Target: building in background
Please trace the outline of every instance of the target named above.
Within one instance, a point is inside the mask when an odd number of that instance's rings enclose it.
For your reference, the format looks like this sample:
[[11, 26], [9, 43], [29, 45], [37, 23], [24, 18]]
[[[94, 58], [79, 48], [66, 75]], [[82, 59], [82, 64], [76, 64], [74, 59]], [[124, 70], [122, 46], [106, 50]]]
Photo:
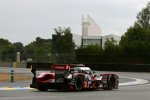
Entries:
[[[95, 21], [88, 15], [87, 16], [87, 17], [82, 16], [82, 35], [73, 34], [73, 40], [75, 43], [76, 47], [80, 47], [81, 46], [85, 47], [89, 45], [96, 45], [96, 44], [100, 46], [104, 47], [104, 45], [107, 39], [109, 39], [113, 38], [117, 43], [118, 45], [119, 43], [119, 42], [121, 39], [121, 37], [116, 35], [111, 34], [109, 35], [104, 35], [102, 36], [101, 28], [97, 25]], [[56, 37], [53, 33], [52, 40], [55, 40]]]
[[101, 44], [101, 29], [100, 28], [92, 18], [91, 18], [88, 14], [86, 19], [83, 15], [82, 18], [82, 45], [83, 47], [89, 45], [95, 45], [96, 44], [100, 46]]
[[73, 40], [76, 46], [76, 47], [80, 47], [81, 46], [82, 36], [81, 35], [73, 34]]
[[107, 39], [111, 39], [112, 37], [117, 43], [118, 45], [119, 43], [119, 42], [121, 39], [121, 37], [116, 35], [111, 34], [109, 35], [102, 36], [101, 28], [97, 25], [95, 21], [94, 21], [88, 14], [86, 19], [83, 15], [82, 18], [82, 45], [83, 47], [89, 45], [94, 45], [96, 44], [100, 46], [104, 47], [104, 45]]

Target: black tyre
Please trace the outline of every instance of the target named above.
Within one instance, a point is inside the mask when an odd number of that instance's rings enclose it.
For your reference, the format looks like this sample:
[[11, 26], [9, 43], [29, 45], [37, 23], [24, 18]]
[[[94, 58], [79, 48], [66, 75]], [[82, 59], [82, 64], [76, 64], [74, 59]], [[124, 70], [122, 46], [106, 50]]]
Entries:
[[108, 90], [112, 90], [115, 86], [115, 80], [113, 75], [110, 75], [107, 82], [108, 86]]
[[114, 82], [113, 79], [114, 79], [112, 75], [108, 75], [110, 76], [107, 76], [107, 83], [105, 87], [102, 89], [107, 90], [112, 90], [114, 86]]
[[83, 86], [83, 78], [81, 76], [77, 76], [75, 79], [75, 90], [77, 91], [81, 91]]
[[69, 91], [69, 80], [65, 79], [64, 78], [64, 83], [62, 84], [60, 89], [63, 91]]

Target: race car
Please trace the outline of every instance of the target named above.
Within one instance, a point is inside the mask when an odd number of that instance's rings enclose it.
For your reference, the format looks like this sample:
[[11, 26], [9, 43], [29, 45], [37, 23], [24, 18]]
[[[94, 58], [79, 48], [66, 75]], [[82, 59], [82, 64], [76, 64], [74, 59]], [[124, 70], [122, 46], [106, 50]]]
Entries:
[[[50, 66], [45, 68], [44, 65], [42, 67], [41, 64], [35, 64], [31, 63], [27, 65], [33, 68], [32, 69], [31, 71], [34, 75], [32, 80], [32, 84], [30, 84], [30, 87], [33, 88], [37, 89], [41, 91], [46, 91], [49, 89], [56, 89], [66, 91], [73, 90], [78, 91], [90, 89], [101, 89], [99, 88], [106, 90], [118, 89], [119, 79], [118, 75], [109, 73], [97, 75], [92, 71], [90, 67], [86, 67], [85, 65], [81, 64], [59, 64], [51, 65], [51, 69]], [[38, 70], [42, 70], [44, 69], [45, 71], [40, 72], [39, 75], [36, 75], [36, 71]], [[49, 68], [49, 70], [47, 69]], [[40, 68], [39, 66], [40, 65]]]

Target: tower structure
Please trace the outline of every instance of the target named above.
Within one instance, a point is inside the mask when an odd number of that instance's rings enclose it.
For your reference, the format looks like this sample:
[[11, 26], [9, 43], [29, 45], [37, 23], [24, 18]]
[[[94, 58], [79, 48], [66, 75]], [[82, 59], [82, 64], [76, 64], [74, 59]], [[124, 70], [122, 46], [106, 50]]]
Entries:
[[88, 15], [87, 15], [86, 19], [83, 15], [82, 18], [82, 46], [93, 45], [98, 44], [96, 45], [101, 45], [101, 29], [100, 28], [92, 18]]

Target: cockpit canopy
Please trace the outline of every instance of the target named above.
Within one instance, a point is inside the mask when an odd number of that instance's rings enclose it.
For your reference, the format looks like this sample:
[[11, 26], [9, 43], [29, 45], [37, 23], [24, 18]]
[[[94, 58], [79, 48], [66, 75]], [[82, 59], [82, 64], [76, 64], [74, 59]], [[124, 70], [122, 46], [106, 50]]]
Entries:
[[74, 69], [73, 67], [74, 73], [78, 73], [91, 74], [93, 73], [91, 69], [88, 67], [75, 67]]

